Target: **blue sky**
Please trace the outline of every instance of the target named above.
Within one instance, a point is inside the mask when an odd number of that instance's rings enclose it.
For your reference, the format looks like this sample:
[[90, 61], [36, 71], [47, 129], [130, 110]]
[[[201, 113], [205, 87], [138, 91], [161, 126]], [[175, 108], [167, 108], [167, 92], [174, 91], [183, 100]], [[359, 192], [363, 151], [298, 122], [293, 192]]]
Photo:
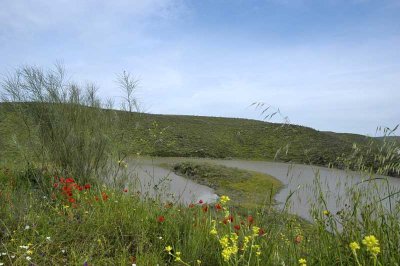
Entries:
[[[65, 0], [42, 1], [0, 0], [0, 73], [4, 74], [23, 64], [32, 64], [49, 68], [57, 60], [62, 60], [71, 78], [82, 82], [93, 81], [99, 85], [101, 95], [105, 98], [113, 97], [118, 106], [120, 92], [115, 82], [116, 74], [126, 70], [140, 78], [140, 87], [137, 96], [147, 111], [153, 113], [206, 115], [262, 119], [260, 111], [248, 106], [255, 102], [263, 102], [277, 108], [295, 124], [305, 125], [320, 130], [357, 133], [374, 135], [377, 126], [394, 126], [400, 122], [400, 2], [396, 0], [369, 1], [365, 0], [338, 0], [314, 1], [300, 0], [226, 1], [138, 0], [95, 1]], [[276, 117], [273, 121], [279, 122], [282, 118]]]

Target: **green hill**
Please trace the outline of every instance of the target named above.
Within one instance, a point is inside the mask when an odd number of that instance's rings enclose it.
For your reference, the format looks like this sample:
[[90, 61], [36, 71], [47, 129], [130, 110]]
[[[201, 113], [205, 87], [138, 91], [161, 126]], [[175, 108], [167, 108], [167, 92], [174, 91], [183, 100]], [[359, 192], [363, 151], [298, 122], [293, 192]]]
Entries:
[[[200, 157], [262, 159], [273, 160], [278, 152], [277, 158], [284, 161], [307, 162], [319, 164], [326, 164], [334, 160], [341, 154], [350, 152], [352, 143], [338, 135], [322, 132], [306, 127], [294, 125], [285, 125], [245, 119], [213, 117], [144, 114], [117, 112], [126, 121], [120, 129], [129, 137], [128, 147], [131, 152], [142, 149], [145, 154], [161, 156], [189, 156]], [[152, 135], [148, 132], [163, 132], [157, 135]]]
[[[205, 157], [216, 158], [238, 158], [247, 159], [291, 161], [301, 163], [309, 163], [321, 165], [325, 165], [336, 160], [338, 156], [351, 153], [353, 142], [361, 144], [367, 143], [368, 137], [360, 135], [317, 131], [311, 128], [297, 125], [286, 125], [246, 119], [198, 116], [176, 115], [166, 115], [139, 113], [132, 113], [121, 111], [106, 110], [104, 114], [114, 118], [113, 123], [109, 125], [113, 133], [113, 142], [128, 155], [139, 154], [157, 156]], [[5, 130], [8, 120], [16, 116], [10, 105], [3, 103], [0, 107], [0, 148], [5, 151], [7, 142], [12, 138], [9, 134], [13, 134], [19, 130]]]

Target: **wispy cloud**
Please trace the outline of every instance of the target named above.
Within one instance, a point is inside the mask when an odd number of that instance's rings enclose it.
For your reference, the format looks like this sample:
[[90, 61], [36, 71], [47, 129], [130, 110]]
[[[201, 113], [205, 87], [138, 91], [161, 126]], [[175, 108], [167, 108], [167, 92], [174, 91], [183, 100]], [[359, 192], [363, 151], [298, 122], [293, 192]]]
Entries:
[[118, 103], [118, 89], [115, 83], [115, 75], [124, 69], [133, 73], [141, 79], [138, 97], [151, 112], [166, 113], [260, 118], [258, 111], [248, 107], [252, 102], [259, 101], [268, 103], [280, 109], [293, 123], [307, 125], [318, 129], [373, 134], [375, 127], [382, 124], [389, 126], [399, 123], [400, 111], [396, 104], [400, 99], [400, 56], [399, 19], [395, 1], [350, 1], [335, 0], [317, 3], [304, 0], [232, 1], [228, 2], [216, 1], [151, 0], [131, 1], [127, 0], [111, 1], [44, 1], [4, 0], [0, 10], [0, 74], [20, 64], [35, 64], [49, 67], [56, 59], [62, 59], [73, 79], [94, 81], [101, 87], [100, 91], [104, 97], [114, 97]]

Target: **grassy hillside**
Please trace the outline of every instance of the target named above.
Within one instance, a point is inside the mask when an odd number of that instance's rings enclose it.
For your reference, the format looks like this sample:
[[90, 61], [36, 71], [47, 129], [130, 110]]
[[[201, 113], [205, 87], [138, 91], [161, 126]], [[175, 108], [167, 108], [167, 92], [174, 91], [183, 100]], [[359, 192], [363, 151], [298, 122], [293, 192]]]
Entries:
[[[324, 165], [335, 160], [338, 156], [351, 151], [352, 142], [338, 135], [322, 132], [306, 127], [294, 125], [285, 125], [245, 119], [195, 116], [168, 115], [143, 114], [118, 112], [118, 115], [124, 122], [119, 129], [129, 139], [126, 146], [130, 152], [142, 151], [144, 153], [159, 156], [182, 156], [226, 158], [232, 157], [237, 158], [273, 160], [277, 154], [277, 160], [312, 163]], [[366, 137], [359, 136], [360, 140]]]
[[[271, 160], [275, 158], [282, 161], [290, 161], [323, 165], [333, 162], [339, 155], [351, 153], [352, 142], [363, 143], [367, 137], [353, 134], [338, 134], [330, 132], [322, 132], [306, 127], [295, 125], [285, 125], [245, 119], [195, 116], [147, 114], [139, 113], [131, 113], [120, 111], [108, 111], [104, 114], [114, 118], [114, 123], [109, 125], [113, 135], [113, 142], [120, 147], [129, 155], [138, 153], [157, 156], [209, 157], [214, 158], [237, 158]], [[0, 108], [0, 148], [5, 149], [13, 134], [18, 134], [18, 130], [7, 128], [10, 120], [17, 119], [13, 109], [3, 104]]]

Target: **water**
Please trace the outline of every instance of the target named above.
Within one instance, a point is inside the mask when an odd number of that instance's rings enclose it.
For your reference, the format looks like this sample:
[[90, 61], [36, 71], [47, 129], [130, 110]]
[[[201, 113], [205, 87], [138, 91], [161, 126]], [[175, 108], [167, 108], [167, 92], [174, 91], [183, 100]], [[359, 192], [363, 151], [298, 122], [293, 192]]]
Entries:
[[[195, 203], [201, 200], [208, 203], [215, 202], [218, 198], [213, 189], [177, 175], [169, 170], [158, 166], [161, 163], [169, 163], [178, 162], [179, 159], [167, 158], [158, 158], [153, 160], [147, 159], [142, 159], [130, 162], [129, 165], [134, 165], [134, 171], [138, 177], [135, 188], [143, 194], [146, 194], [152, 197], [158, 197], [158, 196], [164, 200], [186, 204]], [[185, 161], [182, 158], [181, 161]]]
[[[205, 202], [214, 202], [218, 197], [211, 188], [195, 183], [192, 181], [176, 175], [168, 170], [167, 170], [156, 165], [163, 163], [173, 163], [185, 161], [201, 162], [205, 162], [265, 173], [273, 176], [282, 182], [284, 186], [274, 199], [283, 207], [289, 195], [292, 195], [287, 207], [291, 213], [298, 215], [306, 219], [310, 219], [310, 209], [319, 197], [315, 192], [315, 186], [319, 185], [325, 197], [326, 209], [333, 213], [341, 210], [346, 204], [350, 205], [351, 202], [347, 194], [348, 189], [353, 186], [358, 186], [363, 194], [363, 188], [369, 187], [376, 191], [376, 195], [366, 195], [366, 199], [376, 200], [377, 196], [382, 198], [387, 194], [400, 190], [400, 178], [386, 177], [389, 183], [389, 189], [386, 185], [386, 181], [380, 180], [358, 184], [370, 177], [351, 171], [346, 171], [314, 166], [273, 162], [237, 160], [202, 159], [186, 158], [156, 158], [152, 160], [148, 159], [142, 159], [138, 161], [138, 166], [137, 170], [139, 178], [141, 181], [141, 189], [146, 190], [158, 182], [162, 181], [165, 176], [169, 177], [163, 183], [165, 191], [168, 191], [172, 200], [178, 201], [186, 204], [192, 202], [196, 202], [201, 199]], [[395, 202], [399, 202], [399, 194], [390, 202], [384, 199], [385, 205], [389, 208], [391, 203], [394, 207]]]

